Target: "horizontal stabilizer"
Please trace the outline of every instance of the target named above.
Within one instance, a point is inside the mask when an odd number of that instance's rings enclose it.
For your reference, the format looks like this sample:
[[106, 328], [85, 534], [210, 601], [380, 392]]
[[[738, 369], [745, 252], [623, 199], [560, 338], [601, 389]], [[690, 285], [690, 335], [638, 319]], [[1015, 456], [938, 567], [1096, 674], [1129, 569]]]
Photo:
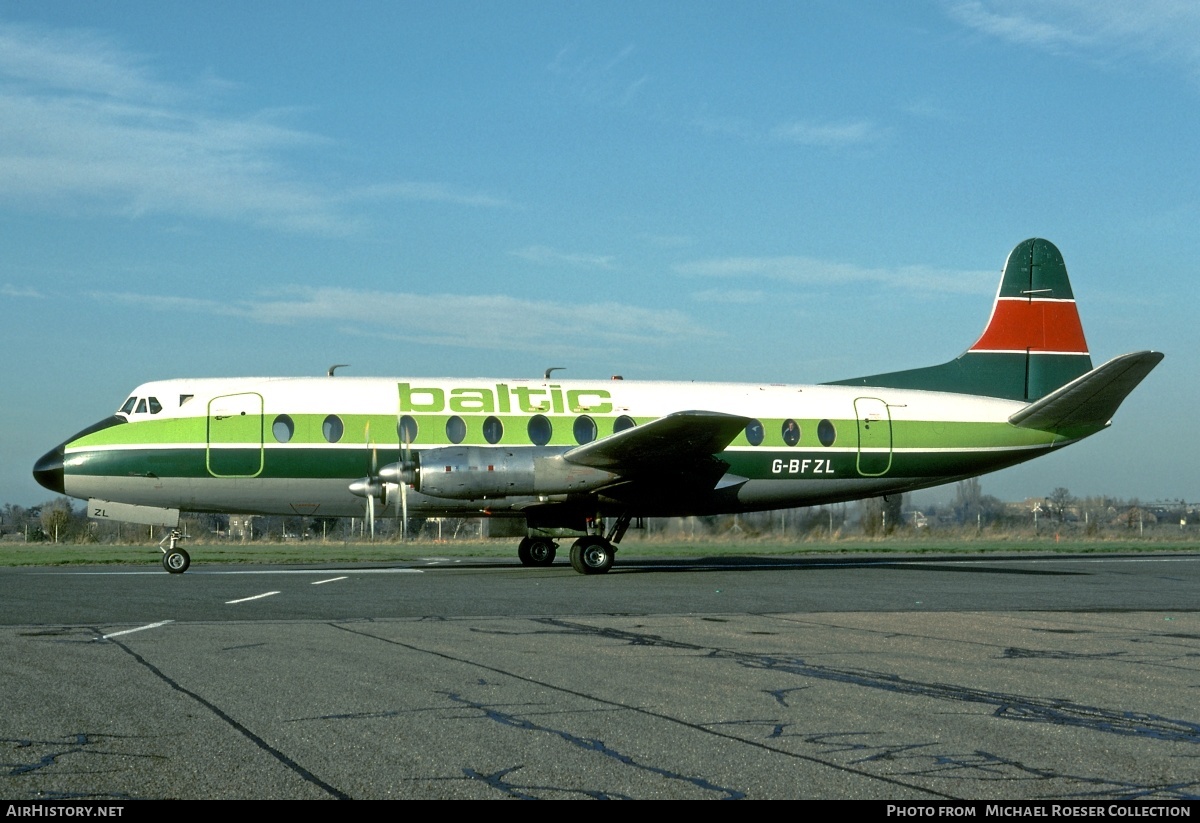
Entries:
[[1084, 436], [1107, 426], [1123, 400], [1164, 357], [1161, 352], [1145, 351], [1119, 356], [1085, 374], [1012, 415], [1008, 421], [1016, 426], [1073, 435]]
[[707, 459], [721, 452], [750, 423], [750, 418], [711, 411], [682, 411], [575, 448], [565, 454], [562, 459], [572, 463], [624, 474], [670, 470]]

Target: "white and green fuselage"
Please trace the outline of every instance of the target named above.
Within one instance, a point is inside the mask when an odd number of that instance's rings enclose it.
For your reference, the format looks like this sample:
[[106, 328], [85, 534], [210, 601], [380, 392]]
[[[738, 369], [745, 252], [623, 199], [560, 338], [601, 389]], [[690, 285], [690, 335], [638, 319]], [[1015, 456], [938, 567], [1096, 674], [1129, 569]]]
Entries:
[[465, 499], [409, 492], [411, 514], [522, 512], [532, 503], [563, 502], [569, 495], [597, 494], [600, 509], [631, 506], [637, 516], [720, 513], [812, 505], [921, 488], [1005, 467], [1035, 457], [1077, 437], [1014, 426], [1007, 419], [1027, 404], [1008, 400], [912, 390], [825, 386], [606, 381], [437, 380], [330, 377], [304, 378], [168, 380], [141, 385], [131, 396], [156, 400], [160, 410], [117, 414], [111, 425], [64, 443], [65, 494], [192, 511], [361, 516], [364, 502], [348, 485], [411, 452], [428, 474], [422, 455], [453, 447], [474, 447], [484, 461], [462, 470], [496, 475], [502, 454], [563, 455], [631, 425], [641, 426], [681, 410], [704, 409], [749, 420], [715, 458], [729, 466], [706, 494], [681, 502], [672, 489], [647, 489], [635, 500], [606, 502], [604, 491], [609, 485], [673, 475], [678, 469], [668, 454], [629, 475], [619, 471], [576, 488], [553, 472], [499, 470], [511, 475]]
[[[1163, 357], [1158, 352], [1129, 353], [1093, 369], [1061, 254], [1050, 242], [1035, 238], [1019, 244], [1008, 257], [988, 324], [974, 346], [945, 364], [815, 385], [612, 381], [401, 378], [243, 378], [158, 381], [139, 386], [115, 415], [67, 440], [38, 461], [33, 474], [45, 487], [88, 500], [92, 515], [171, 525], [179, 511], [325, 516], [480, 515], [524, 517], [530, 531], [520, 557], [534, 566], [552, 561], [555, 546], [545, 535], [583, 533], [572, 549], [572, 564], [582, 572], [607, 572], [615, 545], [632, 517], [716, 514], [822, 504], [923, 488], [1011, 466], [1106, 428], [1120, 403]], [[618, 523], [607, 536], [595, 533], [597, 523], [611, 515]]]

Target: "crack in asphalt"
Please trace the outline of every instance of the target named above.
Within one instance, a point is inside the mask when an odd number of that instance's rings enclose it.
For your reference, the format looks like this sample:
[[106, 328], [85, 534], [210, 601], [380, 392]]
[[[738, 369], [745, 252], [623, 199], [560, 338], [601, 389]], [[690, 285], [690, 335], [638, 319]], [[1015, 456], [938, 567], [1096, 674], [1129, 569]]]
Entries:
[[214, 703], [179, 683], [146, 659], [120, 641], [109, 638], [108, 642], [120, 648], [172, 689], [186, 695], [203, 706], [260, 749], [268, 754], [304, 780], [322, 789], [336, 799], [350, 799], [348, 795], [321, 779], [228, 714]]
[[[526, 676], [481, 662], [366, 632], [360, 628], [331, 624], [335, 628], [392, 645], [462, 664], [476, 667], [557, 692], [661, 720], [704, 734], [792, 759], [816, 764], [830, 769], [932, 796], [947, 799], [957, 799], [952, 796], [928, 787], [791, 751], [718, 730], [711, 724], [704, 725], [690, 722], [674, 716], [608, 699]], [[656, 635], [640, 635], [618, 632], [621, 637], [634, 645], [665, 646], [683, 649], [695, 649], [693, 645], [668, 640]], [[566, 735], [571, 732], [541, 726], [514, 715], [495, 713], [492, 719], [512, 718], [508, 725], [533, 731]], [[575, 631], [580, 628], [591, 629], [552, 618], [537, 618], [534, 622], [556, 625], [563, 629]], [[594, 632], [586, 631], [581, 633], [614, 636], [610, 630], [599, 629]]]
[[485, 704], [470, 700], [452, 692], [442, 692], [452, 702], [467, 705], [483, 713], [485, 717], [502, 724], [528, 731], [537, 731], [551, 734], [575, 747], [597, 753], [631, 767], [673, 780], [683, 781], [705, 790], [723, 794], [725, 799], [742, 799], [746, 796], [743, 792], [715, 784], [703, 778], [687, 776], [681, 773], [640, 762], [631, 756], [620, 752], [599, 739], [582, 737], [565, 730], [539, 724], [511, 713], [499, 711]]
[[[20, 762], [0, 763], [0, 768], [6, 768], [8, 777], [23, 777], [59, 765], [61, 760], [73, 755], [129, 758], [127, 753], [106, 750], [101, 747], [106, 740], [112, 739], [113, 735], [98, 735], [85, 732], [77, 732], [58, 739], [43, 740], [28, 738], [0, 738], [0, 744], [11, 744], [16, 751], [29, 749], [34, 758]], [[38, 799], [135, 799], [134, 795], [124, 792], [94, 791], [69, 791], [41, 790], [37, 792]], [[153, 755], [132, 755], [138, 757], [157, 758]]]
[[807, 663], [802, 658], [715, 648], [616, 629], [595, 627], [554, 618], [540, 618], [537, 622], [571, 631], [625, 642], [635, 646], [656, 645], [666, 648], [699, 652], [711, 657], [729, 659], [747, 668], [788, 673], [798, 676], [941, 700], [992, 705], [996, 707], [995, 716], [1007, 719], [1087, 728], [1099, 732], [1200, 745], [1200, 723], [1165, 717], [1160, 715], [1094, 707], [1063, 699], [1034, 697], [972, 688], [958, 685], [912, 680], [893, 674], [868, 670], [845, 669]]

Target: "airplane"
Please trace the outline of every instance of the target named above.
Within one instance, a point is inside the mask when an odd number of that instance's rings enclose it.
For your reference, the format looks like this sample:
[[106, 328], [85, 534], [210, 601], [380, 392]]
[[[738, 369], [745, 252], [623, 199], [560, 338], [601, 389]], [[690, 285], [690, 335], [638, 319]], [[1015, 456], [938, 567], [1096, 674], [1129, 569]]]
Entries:
[[516, 553], [525, 566], [553, 564], [562, 538], [571, 538], [570, 565], [583, 575], [609, 572], [619, 544], [633, 518], [724, 514], [827, 504], [897, 494], [948, 483], [1022, 463], [1106, 429], [1122, 401], [1164, 357], [1159, 351], [1134, 351], [1093, 367], [1062, 255], [1050, 241], [1034, 238], [1018, 243], [1006, 260], [990, 317], [979, 339], [957, 358], [939, 365], [815, 384], [658, 382], [625, 380], [556, 380], [548, 369], [542, 379], [379, 378], [325, 377], [171, 379], [139, 385], [115, 413], [67, 439], [38, 460], [32, 474], [47, 490], [87, 500], [89, 517], [164, 526], [163, 566], [176, 575], [191, 565], [179, 527], [180, 511], [274, 515], [365, 516], [373, 526], [377, 516], [486, 516], [524, 519], [526, 535]]

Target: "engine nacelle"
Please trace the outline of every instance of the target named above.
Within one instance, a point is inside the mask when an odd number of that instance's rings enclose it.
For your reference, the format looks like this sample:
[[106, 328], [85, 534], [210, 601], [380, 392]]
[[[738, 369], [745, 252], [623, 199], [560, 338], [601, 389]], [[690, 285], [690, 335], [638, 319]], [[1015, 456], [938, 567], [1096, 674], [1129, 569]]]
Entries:
[[617, 476], [610, 472], [572, 464], [564, 460], [560, 450], [525, 447], [517, 449], [498, 447], [463, 446], [423, 450], [417, 454], [418, 466], [413, 482], [413, 487], [424, 495], [456, 499], [482, 499], [519, 496], [553, 495], [588, 492], [613, 482]]

